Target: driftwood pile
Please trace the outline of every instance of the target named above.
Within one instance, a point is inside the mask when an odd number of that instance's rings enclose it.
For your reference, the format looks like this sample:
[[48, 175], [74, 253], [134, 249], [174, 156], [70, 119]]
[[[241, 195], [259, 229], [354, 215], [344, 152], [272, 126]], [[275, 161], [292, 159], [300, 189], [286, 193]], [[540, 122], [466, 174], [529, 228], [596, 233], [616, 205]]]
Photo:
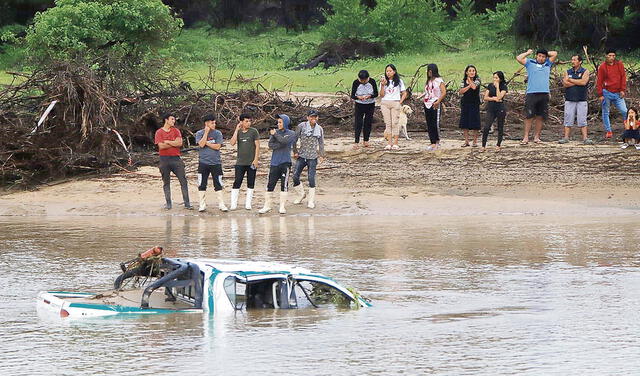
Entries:
[[[267, 128], [274, 125], [278, 114], [287, 113], [294, 122], [304, 120], [313, 103], [309, 100], [288, 100], [258, 84], [255, 89], [224, 94], [210, 89], [193, 90], [187, 82], [160, 90], [125, 94], [112, 90], [108, 83], [96, 76], [91, 69], [68, 63], [55, 68], [36, 72], [29, 75], [14, 73], [14, 83], [0, 91], [0, 131], [3, 136], [0, 140], [0, 186], [31, 186], [48, 180], [130, 164], [133, 152], [148, 151], [152, 156], [154, 133], [161, 126], [160, 115], [169, 111], [178, 118], [177, 126], [184, 135], [184, 148], [194, 146], [194, 133], [202, 127], [201, 118], [208, 113], [216, 113], [218, 127], [228, 139], [236, 125], [240, 114], [249, 112], [254, 118], [254, 126], [266, 136]], [[317, 108], [325, 126], [350, 127], [352, 113], [348, 98], [334, 104]], [[148, 164], [156, 159], [146, 158]], [[133, 162], [141, 162], [137, 156]]]
[[[0, 166], [0, 186], [32, 186], [49, 180], [131, 164], [132, 154], [135, 152], [134, 163], [152, 163], [156, 161], [153, 139], [155, 131], [161, 126], [160, 115], [165, 112], [173, 112], [178, 119], [177, 125], [184, 137], [184, 148], [193, 147], [195, 132], [202, 127], [200, 118], [207, 113], [216, 113], [218, 127], [228, 139], [237, 123], [238, 115], [247, 112], [254, 116], [254, 126], [267, 138], [266, 130], [274, 124], [278, 114], [287, 113], [294, 123], [305, 120], [307, 111], [313, 107], [319, 112], [321, 123], [326, 129], [351, 134], [353, 119], [353, 104], [345, 91], [329, 105], [315, 106], [312, 100], [287, 99], [257, 83], [253, 89], [226, 93], [213, 90], [207, 83], [202, 90], [193, 90], [187, 82], [174, 85], [158, 85], [161, 89], [127, 93], [111, 90], [109, 83], [97, 77], [91, 69], [68, 63], [53, 69], [38, 71], [28, 75], [13, 73], [15, 82], [0, 91]], [[521, 136], [524, 100], [523, 74], [517, 71], [511, 78], [506, 103], [508, 107], [507, 134], [514, 138]], [[459, 108], [458, 81], [458, 77], [447, 82], [449, 92], [444, 103], [441, 128], [447, 137], [458, 131]], [[564, 103], [561, 81], [562, 73], [568, 66], [559, 66], [553, 76], [549, 121], [546, 129], [561, 129]], [[408, 103], [415, 110], [408, 123], [409, 131], [425, 131], [425, 122], [421, 102], [414, 96]], [[627, 100], [629, 106], [638, 104], [638, 86], [640, 75], [634, 66], [628, 69], [629, 85]], [[599, 117], [600, 106], [594, 93], [590, 98], [590, 117], [591, 131], [601, 132]], [[405, 80], [413, 90], [421, 92], [424, 84], [424, 70], [421, 66], [410, 80]], [[380, 112], [376, 110], [373, 127], [379, 130], [384, 127]], [[236, 76], [235, 80], [248, 80], [250, 85], [256, 82]], [[488, 77], [483, 77], [483, 84], [489, 83]], [[49, 113], [45, 111], [56, 101]], [[595, 76], [591, 84], [595, 91]], [[147, 158], [140, 158], [141, 150]]]

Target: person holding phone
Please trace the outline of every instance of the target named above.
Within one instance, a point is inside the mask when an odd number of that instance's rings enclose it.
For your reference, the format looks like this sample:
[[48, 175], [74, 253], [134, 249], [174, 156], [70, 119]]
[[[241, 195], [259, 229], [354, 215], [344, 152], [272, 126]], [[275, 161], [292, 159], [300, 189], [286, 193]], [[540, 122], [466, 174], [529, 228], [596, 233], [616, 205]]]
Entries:
[[248, 114], [240, 114], [239, 122], [229, 143], [233, 146], [237, 145], [237, 160], [235, 166], [235, 176], [231, 194], [231, 199], [230, 210], [237, 209], [240, 188], [246, 173], [247, 178], [247, 188], [245, 204], [245, 210], [252, 210], [252, 201], [254, 190], [256, 174], [259, 161], [260, 147], [259, 134], [257, 129], [251, 127], [252, 121], [252, 117]]
[[279, 114], [277, 121], [277, 127], [269, 130], [270, 136], [268, 146], [272, 151], [272, 154], [268, 179], [267, 188], [265, 195], [264, 206], [259, 210], [259, 214], [263, 214], [271, 211], [272, 196], [278, 181], [280, 181], [281, 193], [280, 191], [279, 214], [286, 214], [286, 203], [288, 192], [288, 180], [292, 164], [291, 157], [292, 147], [296, 140], [296, 133], [289, 129], [290, 119], [286, 114]]
[[199, 155], [198, 172], [198, 177], [199, 211], [202, 212], [206, 210], [206, 194], [208, 178], [211, 174], [218, 202], [218, 209], [224, 212], [228, 211], [223, 199], [223, 187], [222, 183], [223, 175], [220, 150], [223, 145], [223, 136], [221, 132], [216, 129], [216, 118], [214, 114], [208, 114], [203, 117], [204, 128], [196, 132], [195, 136], [195, 140], [199, 147], [198, 151]]
[[472, 132], [473, 141], [472, 146], [477, 147], [478, 134], [481, 127], [480, 112], [480, 96], [481, 80], [477, 73], [477, 69], [472, 65], [468, 65], [464, 71], [464, 75], [459, 92], [461, 96], [461, 114], [459, 122], [459, 127], [463, 130], [464, 138], [464, 143], [461, 147], [466, 147], [470, 146], [469, 139], [469, 133]]

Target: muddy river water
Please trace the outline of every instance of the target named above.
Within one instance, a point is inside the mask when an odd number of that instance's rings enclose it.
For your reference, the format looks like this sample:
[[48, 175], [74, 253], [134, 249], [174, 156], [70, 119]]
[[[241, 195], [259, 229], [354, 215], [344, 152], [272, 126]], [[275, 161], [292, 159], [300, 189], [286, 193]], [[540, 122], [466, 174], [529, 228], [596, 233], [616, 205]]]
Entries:
[[[478, 375], [549, 374], [576, 375], [636, 374], [640, 373], [640, 230], [638, 215], [601, 218], [532, 216], [436, 217], [296, 217], [242, 218], [154, 217], [0, 218], [0, 302], [1, 374], [24, 375], [51, 374], [77, 375], [100, 374], [152, 375], [157, 374], [300, 375], [407, 374]], [[372, 300], [373, 307], [359, 310], [320, 309], [252, 311], [218, 319], [198, 314], [178, 314], [68, 321], [38, 316], [34, 299], [40, 290], [102, 291], [108, 289], [118, 272], [118, 264], [157, 243], [183, 257], [232, 258], [283, 262], [307, 267], [353, 287]]]

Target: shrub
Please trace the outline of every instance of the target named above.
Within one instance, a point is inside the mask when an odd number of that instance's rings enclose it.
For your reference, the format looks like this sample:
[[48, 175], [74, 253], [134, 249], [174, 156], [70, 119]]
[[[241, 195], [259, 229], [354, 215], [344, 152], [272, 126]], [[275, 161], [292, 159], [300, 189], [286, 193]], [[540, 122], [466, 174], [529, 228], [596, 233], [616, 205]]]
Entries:
[[434, 41], [428, 35], [441, 30], [446, 20], [445, 6], [443, 2], [435, 0], [379, 0], [373, 9], [362, 5], [360, 0], [328, 0], [329, 4], [332, 8], [332, 12], [325, 14], [326, 22], [321, 28], [324, 40], [337, 40], [356, 39], [382, 43], [386, 49], [398, 51], [425, 47]]

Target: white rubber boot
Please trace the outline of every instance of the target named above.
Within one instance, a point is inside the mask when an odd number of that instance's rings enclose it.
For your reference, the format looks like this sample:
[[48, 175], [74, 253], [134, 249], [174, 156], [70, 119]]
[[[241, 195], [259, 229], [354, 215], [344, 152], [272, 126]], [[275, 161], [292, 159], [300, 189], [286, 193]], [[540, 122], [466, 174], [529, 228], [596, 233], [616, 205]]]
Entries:
[[238, 201], [239, 195], [239, 189], [232, 189], [231, 192], [231, 199], [230, 210], [236, 210], [237, 208]]
[[308, 200], [308, 204], [307, 207], [311, 209], [315, 208], [315, 188], [309, 188]]
[[293, 202], [295, 204], [301, 204], [303, 199], [305, 198], [305, 192], [304, 187], [302, 183], [298, 184], [300, 185], [294, 187], [294, 189], [296, 192], [296, 197]]
[[228, 210], [224, 202], [223, 190], [219, 190], [221, 191], [216, 191], [216, 193], [218, 201], [218, 208], [223, 212], [227, 212]]
[[252, 205], [252, 201], [254, 190], [255, 189], [247, 189], [246, 196], [245, 205], [245, 209], [247, 210], [251, 210], [252, 208], [251, 203]]
[[199, 201], [199, 212], [204, 212], [206, 209], [206, 191], [198, 191]]
[[281, 214], [286, 214], [286, 207], [285, 209], [288, 193], [289, 192], [280, 192], [279, 212]]
[[265, 192], [264, 202], [264, 206], [259, 210], [259, 214], [264, 214], [272, 210], [271, 203], [272, 205], [272, 197], [273, 193], [269, 191]]

